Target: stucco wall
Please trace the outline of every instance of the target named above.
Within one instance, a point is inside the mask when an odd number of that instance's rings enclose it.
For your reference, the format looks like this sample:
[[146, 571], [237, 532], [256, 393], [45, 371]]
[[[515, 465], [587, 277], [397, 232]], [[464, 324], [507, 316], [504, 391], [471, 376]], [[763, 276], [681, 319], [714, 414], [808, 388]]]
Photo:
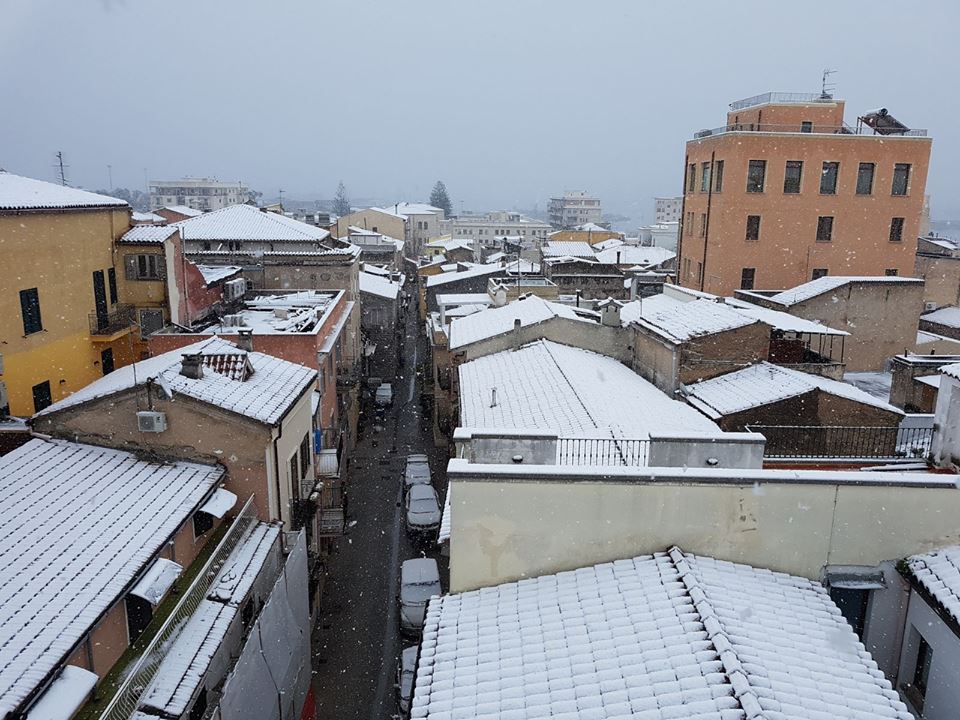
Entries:
[[960, 257], [936, 257], [918, 254], [915, 259], [915, 276], [925, 279], [924, 302], [933, 302], [939, 306], [954, 305], [960, 305]]
[[921, 720], [954, 720], [960, 705], [960, 685], [957, 681], [957, 672], [960, 667], [960, 640], [918, 593], [911, 592], [904, 633], [899, 675], [896, 685], [898, 690], [908, 683], [912, 683], [917, 660], [918, 636], [927, 641], [933, 651], [926, 693], [921, 714], [916, 707], [910, 707]]
[[818, 579], [826, 564], [874, 565], [926, 549], [956, 542], [960, 534], [956, 519], [960, 506], [960, 493], [950, 479], [936, 487], [818, 483], [764, 482], [732, 484], [686, 482], [657, 469], [655, 479], [624, 481], [573, 481], [551, 473], [542, 480], [469, 479], [469, 472], [450, 469], [448, 473], [453, 487], [451, 554], [451, 591], [455, 592], [657, 551], [676, 544], [688, 551]]

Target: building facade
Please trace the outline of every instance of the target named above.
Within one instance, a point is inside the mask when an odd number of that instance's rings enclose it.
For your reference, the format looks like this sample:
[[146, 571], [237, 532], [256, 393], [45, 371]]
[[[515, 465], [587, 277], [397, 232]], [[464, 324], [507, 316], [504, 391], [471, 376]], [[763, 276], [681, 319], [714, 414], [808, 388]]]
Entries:
[[548, 213], [551, 226], [556, 229], [565, 229], [588, 223], [599, 223], [603, 220], [600, 200], [582, 191], [580, 192], [566, 193], [561, 197], [550, 198], [548, 205]]
[[660, 224], [670, 222], [679, 222], [682, 213], [683, 201], [683, 196], [678, 197], [662, 198], [661, 197], [655, 198], [655, 223]]
[[240, 182], [223, 182], [210, 178], [184, 178], [180, 180], [168, 181], [150, 181], [150, 207], [151, 211], [168, 206], [185, 206], [195, 210], [206, 211], [217, 210], [231, 205], [248, 203], [251, 198], [249, 189]]
[[686, 146], [683, 214], [681, 218], [679, 284], [724, 295], [740, 288], [790, 287], [824, 275], [910, 275], [914, 269], [915, 238], [920, 231], [931, 142], [924, 130], [910, 130], [885, 114], [895, 125], [877, 120], [880, 111], [858, 118], [856, 128], [844, 124], [844, 102], [828, 96], [767, 94], [732, 103], [725, 127], [699, 132]]
[[445, 220], [440, 223], [443, 234], [447, 234], [455, 238], [462, 238], [474, 241], [484, 248], [494, 248], [502, 249], [504, 238], [519, 238], [533, 242], [536, 247], [544, 241], [552, 229], [550, 224], [528, 217], [518, 212], [504, 211], [495, 211], [480, 215], [463, 215]]

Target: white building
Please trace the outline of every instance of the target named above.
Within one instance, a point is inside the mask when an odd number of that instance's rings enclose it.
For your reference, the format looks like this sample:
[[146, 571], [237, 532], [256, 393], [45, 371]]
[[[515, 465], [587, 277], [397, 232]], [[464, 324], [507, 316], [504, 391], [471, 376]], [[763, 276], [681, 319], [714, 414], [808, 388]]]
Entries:
[[679, 231], [679, 223], [676, 221], [659, 222], [648, 226], [643, 226], [639, 228], [639, 244], [643, 246], [651, 246], [664, 248], [673, 252], [677, 250]]
[[550, 224], [556, 229], [570, 228], [587, 223], [602, 223], [602, 213], [600, 200], [582, 192], [566, 193], [561, 197], [549, 199], [548, 210]]
[[167, 206], [180, 205], [203, 211], [217, 210], [231, 205], [247, 203], [250, 199], [249, 188], [239, 182], [223, 182], [209, 178], [184, 178], [180, 180], [168, 181], [150, 181], [150, 209], [154, 210]]
[[502, 248], [504, 239], [517, 238], [533, 242], [535, 247], [544, 241], [552, 229], [551, 224], [525, 216], [519, 212], [503, 211], [494, 211], [480, 215], [463, 215], [443, 221], [441, 225], [444, 234], [448, 234], [455, 238], [467, 238], [475, 241], [483, 248]]
[[655, 223], [660, 224], [670, 222], [679, 222], [682, 212], [683, 196], [666, 198], [661, 197], [655, 198]]
[[441, 224], [445, 218], [444, 210], [422, 203], [416, 203], [401, 202], [395, 204], [373, 209], [403, 219], [406, 237], [403, 239], [408, 243], [412, 253], [418, 255], [426, 242], [443, 234]]

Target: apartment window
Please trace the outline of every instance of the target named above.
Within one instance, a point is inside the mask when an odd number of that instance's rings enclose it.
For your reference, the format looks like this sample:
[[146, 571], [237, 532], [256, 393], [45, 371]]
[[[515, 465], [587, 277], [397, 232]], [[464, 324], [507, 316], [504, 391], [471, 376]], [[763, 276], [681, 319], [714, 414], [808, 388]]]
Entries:
[[801, 133], [811, 133], [813, 128], [813, 123], [810, 121], [801, 121]]
[[746, 192], [750, 193], [762, 193], [764, 189], [766, 162], [765, 160], [749, 160], [748, 173]]
[[306, 478], [310, 466], [310, 445], [309, 434], [306, 434], [303, 438], [300, 445], [300, 478]]
[[814, 268], [811, 275], [811, 280], [816, 280], [820, 278], [828, 275], [828, 268]]
[[112, 267], [107, 270], [108, 276], [108, 282], [110, 303], [115, 305], [118, 301], [118, 294], [116, 273], [115, 268]]
[[894, 217], [891, 221], [889, 240], [891, 242], [901, 242], [902, 240], [904, 221], [904, 217]]
[[702, 283], [702, 275], [703, 273], [702, 268], [702, 264], [699, 260], [696, 264], [696, 279], [697, 283]]
[[714, 164], [714, 192], [721, 192], [722, 188], [724, 161], [722, 160], [717, 160]]
[[839, 167], [839, 162], [824, 162], [822, 169], [820, 188], [820, 194], [836, 194]]
[[803, 161], [787, 161], [785, 168], [784, 188], [783, 192], [787, 194], [796, 194], [800, 193]]
[[701, 175], [700, 192], [708, 192], [710, 188], [710, 162], [703, 162], [701, 169]]
[[756, 268], [743, 268], [741, 274], [740, 289], [750, 290], [754, 288], [755, 276]]
[[688, 211], [686, 215], [685, 232], [686, 235], [691, 235], [694, 223], [694, 213]]
[[49, 381], [45, 381], [32, 387], [33, 400], [35, 409], [35, 412], [39, 412], [48, 407], [52, 404], [52, 400], [51, 387]]
[[692, 193], [694, 190], [695, 184], [696, 168], [696, 164], [690, 164], [688, 168], [687, 191], [688, 193]]
[[891, 194], [894, 196], [905, 196], [907, 193], [911, 164], [897, 163], [894, 167], [894, 171]]
[[932, 664], [933, 650], [927, 641], [920, 635], [918, 645], [917, 659], [912, 683], [913, 687], [918, 691], [921, 697], [925, 696], [928, 684], [930, 669]]
[[745, 240], [750, 241], [758, 241], [760, 232], [760, 215], [747, 215]]
[[699, 237], [705, 237], [706, 235], [707, 217], [706, 213], [701, 213], [700, 216]]
[[862, 639], [865, 627], [871, 589], [834, 587], [829, 588], [829, 595], [854, 631], [858, 638]]
[[875, 170], [875, 163], [859, 163], [856, 190], [856, 195], [872, 195]]
[[832, 235], [834, 216], [818, 216], [816, 242], [828, 242], [832, 241]]
[[891, 277], [895, 277], [899, 275], [899, 273], [898, 269], [894, 268], [889, 268], [885, 270], [885, 276]]
[[20, 291], [20, 300], [24, 332], [24, 336], [43, 331], [38, 292], [37, 287]]
[[298, 472], [298, 453], [296, 452], [289, 458], [289, 473], [292, 495], [292, 499], [297, 500], [299, 499], [299, 494], [300, 486]]
[[128, 255], [124, 258], [126, 279], [131, 280], [157, 280], [165, 278], [165, 266], [163, 256], [158, 254], [142, 254], [138, 255]]

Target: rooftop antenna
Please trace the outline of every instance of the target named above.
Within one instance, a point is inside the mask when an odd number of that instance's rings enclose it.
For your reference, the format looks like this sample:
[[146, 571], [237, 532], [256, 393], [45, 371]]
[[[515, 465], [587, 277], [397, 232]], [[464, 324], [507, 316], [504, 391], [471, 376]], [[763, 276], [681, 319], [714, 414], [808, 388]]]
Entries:
[[830, 81], [830, 76], [838, 71], [834, 69], [824, 69], [822, 75], [822, 85], [821, 98], [825, 99], [829, 99], [833, 97], [833, 93], [837, 84]]
[[68, 185], [65, 174], [65, 169], [70, 166], [64, 164], [62, 151], [57, 151], [56, 157], [59, 163], [53, 167], [58, 168], [59, 179], [62, 185], [64, 186]]
[[284, 191], [282, 188], [278, 190], [279, 196], [279, 204], [282, 208], [283, 197]]

